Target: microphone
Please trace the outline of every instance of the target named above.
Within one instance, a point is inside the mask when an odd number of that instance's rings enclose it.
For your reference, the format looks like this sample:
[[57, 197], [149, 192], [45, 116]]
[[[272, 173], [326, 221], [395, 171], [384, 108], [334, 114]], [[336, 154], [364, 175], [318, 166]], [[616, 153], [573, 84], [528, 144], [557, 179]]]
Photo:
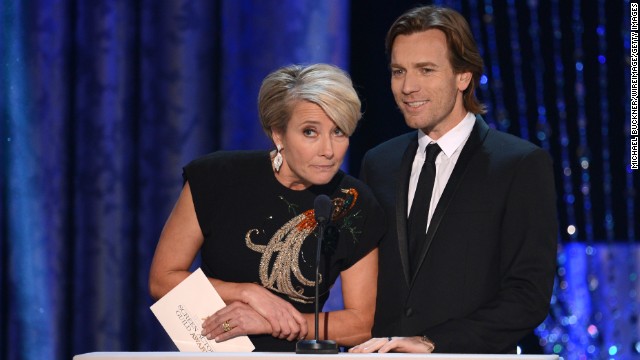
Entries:
[[319, 340], [319, 269], [322, 241], [323, 241], [325, 226], [330, 222], [333, 204], [331, 200], [327, 195], [321, 194], [314, 199], [314, 211], [315, 219], [318, 225], [318, 237], [316, 257], [315, 282], [315, 340], [301, 340], [296, 343], [296, 354], [337, 354], [338, 350], [337, 343], [332, 340]]
[[332, 206], [333, 206], [331, 199], [327, 195], [321, 194], [315, 198], [314, 203], [314, 212], [316, 221], [320, 225], [326, 225], [330, 221], [331, 217]]

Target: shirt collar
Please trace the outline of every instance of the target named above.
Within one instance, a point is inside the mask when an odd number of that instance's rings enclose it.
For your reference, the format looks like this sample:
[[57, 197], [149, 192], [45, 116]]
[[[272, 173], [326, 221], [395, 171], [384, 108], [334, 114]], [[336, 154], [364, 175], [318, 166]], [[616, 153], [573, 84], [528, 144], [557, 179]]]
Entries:
[[451, 157], [458, 148], [463, 144], [470, 134], [475, 124], [476, 117], [473, 113], [468, 112], [461, 122], [457, 124], [454, 128], [450, 130], [436, 141], [432, 139], [421, 130], [418, 130], [418, 149], [419, 153], [424, 154], [427, 145], [435, 141], [439, 145], [443, 152], [447, 157]]

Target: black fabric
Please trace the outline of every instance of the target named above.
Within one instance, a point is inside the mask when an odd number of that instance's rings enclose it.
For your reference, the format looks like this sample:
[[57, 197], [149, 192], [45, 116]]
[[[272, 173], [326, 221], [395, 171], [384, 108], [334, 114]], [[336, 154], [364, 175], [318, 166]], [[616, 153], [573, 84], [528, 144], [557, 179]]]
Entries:
[[430, 204], [436, 173], [435, 160], [441, 150], [438, 144], [432, 143], [425, 148], [425, 160], [422, 167], [418, 181], [408, 220], [408, 229], [409, 253], [411, 268], [411, 272], [415, 269], [416, 263], [419, 258], [417, 255], [420, 248], [425, 242]]
[[[268, 151], [237, 151], [233, 152], [216, 152], [193, 161], [184, 168], [184, 179], [189, 182], [197, 217], [205, 239], [201, 250], [202, 268], [207, 276], [230, 282], [264, 284], [270, 282], [260, 276], [259, 269], [264, 256], [269, 268], [268, 278], [281, 280], [290, 278], [293, 290], [301, 291], [301, 295], [285, 293], [275, 280], [270, 286], [273, 293], [288, 301], [302, 313], [314, 313], [314, 286], [302, 283], [292, 272], [296, 260], [301, 275], [312, 283], [315, 279], [315, 256], [317, 236], [313, 210], [314, 199], [320, 194], [327, 194], [336, 205], [325, 234], [326, 249], [321, 260], [320, 307], [324, 305], [330, 290], [340, 272], [347, 269], [376, 247], [384, 231], [384, 216], [381, 208], [366, 185], [341, 171], [326, 185], [316, 186], [300, 191], [289, 189], [278, 182], [273, 172]], [[295, 342], [276, 339], [269, 335], [249, 336], [256, 347], [256, 351], [295, 351]], [[277, 258], [280, 266], [284, 266], [283, 270], [272, 272]], [[304, 241], [296, 243], [295, 238], [301, 236]], [[292, 257], [287, 257], [287, 250], [291, 250]], [[305, 231], [312, 231], [304, 238]]]
[[425, 335], [436, 344], [435, 352], [470, 353], [511, 353], [519, 340], [538, 326], [547, 316], [555, 278], [558, 227], [555, 209], [555, 191], [549, 155], [539, 148], [518, 138], [489, 128], [479, 115], [475, 125], [464, 147], [434, 211], [426, 236], [425, 244], [420, 251], [420, 266], [411, 272], [408, 264], [406, 191], [417, 144], [417, 135], [415, 131], [390, 140], [369, 151], [363, 160], [361, 177], [372, 189], [387, 215], [389, 229], [380, 243], [378, 288], [375, 319], [372, 334], [376, 337]]

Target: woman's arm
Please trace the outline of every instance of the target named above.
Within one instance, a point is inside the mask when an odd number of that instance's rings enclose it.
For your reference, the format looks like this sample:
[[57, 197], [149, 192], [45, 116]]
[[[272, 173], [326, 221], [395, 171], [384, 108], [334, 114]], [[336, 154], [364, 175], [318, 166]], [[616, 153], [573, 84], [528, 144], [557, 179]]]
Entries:
[[[341, 273], [344, 309], [321, 314], [319, 318], [319, 339], [327, 339], [334, 340], [341, 346], [351, 346], [359, 344], [371, 338], [371, 329], [373, 322], [377, 289], [378, 257], [377, 247], [349, 268]], [[304, 314], [308, 324], [309, 332], [307, 339], [315, 338], [314, 325], [314, 314]], [[325, 324], [328, 324], [328, 333], [325, 329]]]
[[149, 280], [150, 296], [157, 300], [163, 296], [190, 275], [189, 269], [203, 243], [204, 238], [197, 220], [189, 184], [185, 183], [178, 199], [165, 224], [159, 239], [151, 265]]
[[[149, 281], [150, 294], [155, 299], [159, 299], [190, 275], [189, 269], [197, 253], [203, 244], [204, 238], [198, 222], [188, 181], [184, 187], [162, 231], [152, 262]], [[258, 284], [225, 282], [217, 279], [208, 278], [225, 303], [230, 304], [235, 301], [239, 301], [249, 305], [270, 323], [270, 329], [262, 329], [267, 333], [271, 333], [274, 337], [295, 339], [307, 335], [307, 321], [291, 304], [273, 294]], [[257, 329], [252, 329], [253, 333], [259, 333]]]

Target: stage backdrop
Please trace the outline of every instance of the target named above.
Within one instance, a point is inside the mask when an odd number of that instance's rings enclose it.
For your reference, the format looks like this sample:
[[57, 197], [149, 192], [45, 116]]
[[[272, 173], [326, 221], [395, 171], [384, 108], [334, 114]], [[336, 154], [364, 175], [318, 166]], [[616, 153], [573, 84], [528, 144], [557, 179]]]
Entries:
[[[218, 149], [263, 149], [271, 146], [259, 127], [254, 104], [262, 77], [285, 63], [329, 62], [349, 70], [364, 101], [365, 118], [352, 140], [349, 163], [345, 168], [357, 175], [362, 154], [374, 144], [407, 130], [393, 104], [383, 46], [384, 34], [395, 17], [418, 1], [354, 0], [0, 0], [0, 329], [0, 359], [69, 359], [75, 354], [96, 351], [150, 351], [175, 349], [149, 310], [148, 270], [157, 239], [182, 185], [181, 167], [194, 157]], [[531, 351], [555, 352], [567, 359], [598, 358], [632, 358], [640, 352], [638, 305], [640, 261], [637, 214], [638, 173], [629, 170], [630, 5], [628, 0], [561, 1], [470, 0], [441, 2], [467, 15], [487, 64], [479, 95], [489, 106], [488, 122], [494, 127], [526, 138], [550, 151], [555, 161], [561, 225], [558, 276], [550, 316], [536, 331]]]
[[[640, 249], [638, 245], [640, 230], [638, 193], [640, 172], [630, 170], [630, 49], [631, 3], [624, 0], [456, 0], [443, 2], [461, 11], [467, 18], [485, 61], [485, 71], [477, 94], [488, 106], [489, 110], [485, 118], [491, 126], [528, 140], [549, 151], [553, 157], [558, 198], [559, 238], [558, 274], [550, 316], [536, 331], [536, 337], [520, 345], [529, 352], [541, 351], [558, 354], [567, 359], [627, 359], [640, 357], [640, 280]], [[419, 2], [409, 0], [383, 1], [351, 0], [351, 73], [365, 100], [365, 113], [361, 128], [353, 136], [351, 146], [351, 170], [357, 173], [358, 160], [371, 146], [407, 130], [391, 96], [388, 63], [384, 55], [384, 39], [387, 29], [397, 16]]]
[[0, 54], [2, 126], [0, 132], [2, 141], [0, 283], [0, 359], [70, 359], [73, 354], [94, 351], [175, 349], [149, 310], [148, 271], [157, 239], [182, 185], [182, 166], [197, 156], [218, 149], [268, 148], [270, 144], [257, 122], [256, 97], [262, 78], [277, 67], [292, 63], [329, 62], [347, 69], [349, 4], [344, 1], [287, 0], [171, 1], [160, 0], [0, 1]]

